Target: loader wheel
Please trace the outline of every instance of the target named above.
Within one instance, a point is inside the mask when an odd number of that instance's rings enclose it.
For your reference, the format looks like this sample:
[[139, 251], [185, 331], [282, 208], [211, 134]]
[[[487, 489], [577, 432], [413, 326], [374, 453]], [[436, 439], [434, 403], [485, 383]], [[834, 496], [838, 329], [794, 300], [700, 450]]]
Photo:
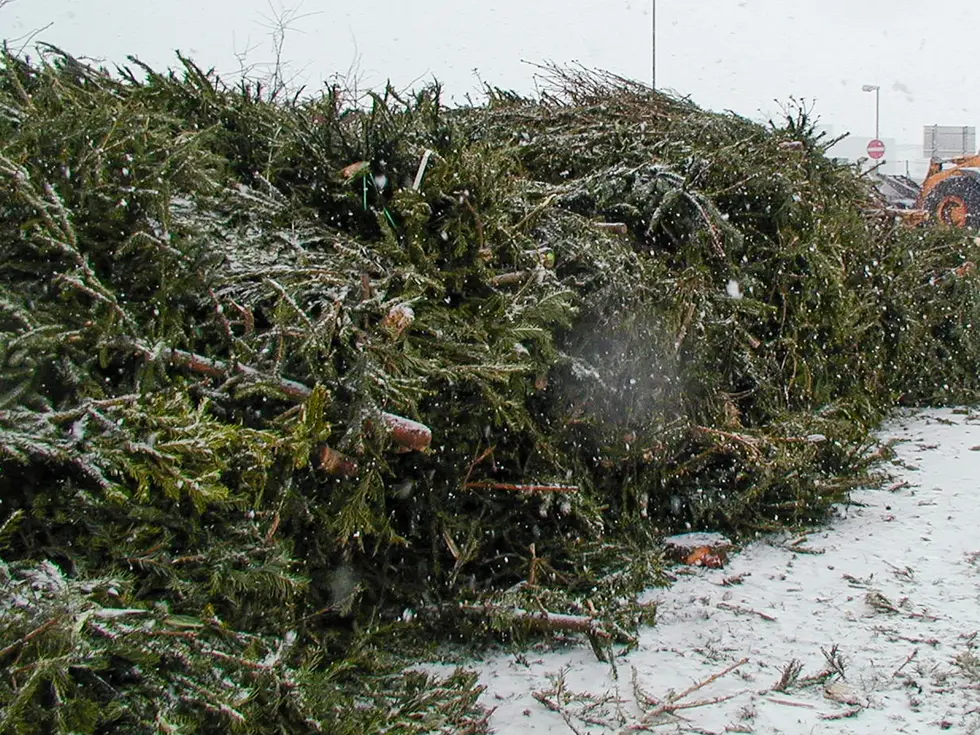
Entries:
[[980, 227], [980, 182], [964, 176], [956, 176], [940, 182], [926, 197], [925, 207], [932, 215], [936, 221], [955, 227]]

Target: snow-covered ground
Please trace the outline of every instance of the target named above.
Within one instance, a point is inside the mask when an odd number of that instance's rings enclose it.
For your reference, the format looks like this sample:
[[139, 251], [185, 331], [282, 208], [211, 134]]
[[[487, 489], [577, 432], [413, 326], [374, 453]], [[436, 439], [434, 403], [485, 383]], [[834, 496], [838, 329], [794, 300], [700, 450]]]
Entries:
[[895, 483], [884, 489], [857, 491], [832, 523], [805, 536], [770, 539], [745, 546], [723, 569], [689, 569], [671, 588], [648, 593], [659, 602], [658, 625], [642, 631], [638, 648], [616, 660], [615, 667], [598, 662], [587, 645], [563, 650], [493, 657], [477, 665], [487, 689], [482, 701], [495, 709], [492, 723], [498, 733], [647, 732], [718, 733], [868, 733], [980, 732], [980, 496], [980, 412], [931, 409], [894, 420], [883, 429], [882, 439], [896, 439]]

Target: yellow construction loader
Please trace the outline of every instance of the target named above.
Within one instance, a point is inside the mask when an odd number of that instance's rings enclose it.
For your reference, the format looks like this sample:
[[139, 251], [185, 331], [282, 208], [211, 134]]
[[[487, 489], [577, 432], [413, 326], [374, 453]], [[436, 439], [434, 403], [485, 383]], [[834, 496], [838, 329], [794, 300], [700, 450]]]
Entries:
[[955, 158], [947, 161], [933, 160], [921, 188], [915, 209], [927, 212], [932, 221], [960, 227], [980, 228], [980, 155], [970, 155]]

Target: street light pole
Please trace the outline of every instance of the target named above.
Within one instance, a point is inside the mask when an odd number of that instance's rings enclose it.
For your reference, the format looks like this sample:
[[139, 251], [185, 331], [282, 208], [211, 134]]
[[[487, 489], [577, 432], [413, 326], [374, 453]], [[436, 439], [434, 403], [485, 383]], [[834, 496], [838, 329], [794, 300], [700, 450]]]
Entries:
[[651, 52], [652, 56], [651, 65], [651, 88], [655, 90], [656, 88], [656, 0], [651, 0], [652, 4], [651, 9], [651, 14], [652, 18], [651, 25]]
[[880, 87], [877, 85], [863, 85], [861, 89], [865, 92], [875, 92], [875, 139], [879, 141], [880, 137], [879, 121], [880, 119]]
[[880, 127], [879, 123], [880, 119], [880, 89], [877, 85], [875, 88], [875, 98], [876, 102], [875, 109], [875, 138], [880, 140]]

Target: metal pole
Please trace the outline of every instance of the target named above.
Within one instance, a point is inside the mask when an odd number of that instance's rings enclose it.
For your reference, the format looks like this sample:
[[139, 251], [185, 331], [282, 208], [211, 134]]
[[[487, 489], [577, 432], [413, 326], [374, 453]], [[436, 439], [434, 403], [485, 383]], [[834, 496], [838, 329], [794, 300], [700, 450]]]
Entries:
[[880, 141], [879, 119], [880, 121], [880, 88], [876, 87], [875, 91], [876, 97], [876, 112], [875, 135], [875, 139]]
[[879, 141], [880, 129], [879, 123], [880, 115], [880, 85], [872, 85], [866, 84], [862, 86], [862, 91], [867, 92], [875, 92], [875, 139]]
[[651, 51], [652, 55], [651, 68], [651, 88], [655, 90], [656, 88], [656, 0], [652, 0], [651, 13], [652, 18], [651, 25]]

